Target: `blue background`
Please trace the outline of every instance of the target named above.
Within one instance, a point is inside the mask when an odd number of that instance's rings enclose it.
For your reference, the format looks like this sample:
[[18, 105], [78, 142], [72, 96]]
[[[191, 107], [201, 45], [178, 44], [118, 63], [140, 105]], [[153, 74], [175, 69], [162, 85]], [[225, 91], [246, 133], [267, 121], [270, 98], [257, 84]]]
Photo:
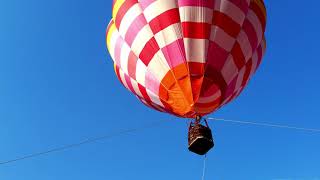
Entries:
[[[105, 47], [105, 30], [111, 15], [111, 0], [59, 0], [51, 1], [29, 0], [1, 0], [0, 5], [0, 162], [24, 155], [83, 140], [87, 138], [114, 132], [122, 129], [139, 127], [148, 123], [163, 120], [161, 125], [151, 128], [61, 152], [0, 166], [0, 180], [54, 180], [75, 179], [80, 180], [95, 179], [126, 180], [201, 179], [203, 158], [188, 152], [186, 139], [187, 131], [186, 121], [146, 108], [119, 83], [113, 71], [113, 65]], [[221, 118], [285, 124], [302, 127], [320, 128], [319, 113], [319, 35], [319, 1], [315, 0], [304, 1], [268, 0], [266, 4], [268, 11], [267, 39], [268, 43], [267, 52], [261, 67], [244, 92], [238, 99], [213, 115]], [[207, 165], [207, 179], [236, 180], [314, 180], [320, 177], [320, 134], [283, 129], [242, 125], [223, 122], [211, 122], [215, 137], [216, 145], [215, 149], [209, 153]]]

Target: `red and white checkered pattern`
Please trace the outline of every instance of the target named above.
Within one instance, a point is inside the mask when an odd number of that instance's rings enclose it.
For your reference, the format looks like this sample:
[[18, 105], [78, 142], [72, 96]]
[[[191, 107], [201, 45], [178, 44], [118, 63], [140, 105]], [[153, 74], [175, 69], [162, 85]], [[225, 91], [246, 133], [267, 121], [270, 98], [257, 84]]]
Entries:
[[197, 115], [203, 115], [213, 112], [238, 96], [247, 84], [250, 78], [260, 65], [266, 46], [264, 35], [266, 24], [266, 10], [262, 0], [130, 0], [113, 0], [113, 17], [107, 29], [107, 42], [109, 51], [114, 61], [116, 73], [122, 84], [139, 98], [145, 104], [157, 110], [183, 117], [193, 117]]

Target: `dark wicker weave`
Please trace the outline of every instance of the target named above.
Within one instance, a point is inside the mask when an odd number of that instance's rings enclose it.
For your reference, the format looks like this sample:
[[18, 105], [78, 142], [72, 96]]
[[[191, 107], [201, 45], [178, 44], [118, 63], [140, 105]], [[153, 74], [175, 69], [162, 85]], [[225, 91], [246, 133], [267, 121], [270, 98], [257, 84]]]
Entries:
[[188, 135], [189, 149], [190, 151], [200, 155], [205, 155], [212, 147], [213, 149], [214, 144], [212, 136], [212, 133], [209, 127], [207, 126], [205, 126], [199, 123], [191, 123], [189, 129], [189, 137]]

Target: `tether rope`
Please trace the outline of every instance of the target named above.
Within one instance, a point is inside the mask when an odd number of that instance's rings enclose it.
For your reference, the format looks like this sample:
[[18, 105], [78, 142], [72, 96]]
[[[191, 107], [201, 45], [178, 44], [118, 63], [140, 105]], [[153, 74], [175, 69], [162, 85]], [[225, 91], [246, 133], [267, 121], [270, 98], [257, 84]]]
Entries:
[[206, 156], [205, 154], [204, 159], [203, 167], [202, 180], [206, 179], [205, 178], [206, 170], [206, 168], [207, 154]]
[[[105, 135], [91, 138], [75, 143], [70, 144], [50, 149], [45, 151], [33, 153], [28, 155], [20, 156], [20, 157], [9, 160], [4, 161], [0, 161], [0, 165], [3, 165], [23, 160], [34, 158], [40, 156], [49, 154], [55, 152], [63, 151], [69, 149], [78, 147], [83, 145], [88, 144], [118, 136], [135, 132], [149, 128], [154, 127], [158, 125], [164, 121], [157, 121], [138, 128], [135, 128], [119, 131], [115, 133]], [[244, 121], [227, 119], [208, 117], [205, 119], [209, 120], [213, 120], [217, 121], [234, 123], [238, 124], [247, 125], [251, 125], [268, 127], [279, 128], [290, 129], [303, 131], [316, 133], [320, 133], [320, 129], [306, 128], [284, 125], [269, 123], [265, 123], [249, 121]], [[206, 164], [206, 157], [205, 156], [203, 174], [202, 178], [203, 180], [205, 176]]]
[[120, 131], [110, 134], [108, 134], [101, 136], [90, 138], [79, 142], [57, 147], [44, 151], [31, 154], [22, 156], [17, 158], [5, 161], [0, 162], [0, 165], [3, 165], [19, 161], [37, 157], [40, 156], [49, 154], [55, 152], [63, 151], [69, 149], [78, 147], [83, 145], [100, 141], [114, 137], [127, 134], [134, 132], [135, 132], [149, 128], [154, 127], [158, 125], [162, 122], [165, 122], [163, 121], [157, 121], [159, 122], [154, 122], [141, 127], [137, 128], [128, 129]]
[[320, 129], [306, 128], [291, 126], [287, 125], [283, 125], [270, 123], [264, 123], [249, 121], [232, 120], [228, 119], [216, 118], [209, 117], [205, 119], [219, 121], [224, 122], [228, 122], [240, 124], [247, 125], [263, 126], [266, 127], [281, 128], [297, 130], [304, 131], [320, 133]]

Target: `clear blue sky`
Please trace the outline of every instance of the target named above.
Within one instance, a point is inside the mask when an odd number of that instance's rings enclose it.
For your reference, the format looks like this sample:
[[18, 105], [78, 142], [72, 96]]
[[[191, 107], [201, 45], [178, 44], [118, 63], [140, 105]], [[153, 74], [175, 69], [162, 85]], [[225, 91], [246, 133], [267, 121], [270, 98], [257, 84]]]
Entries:
[[[127, 128], [138, 127], [149, 122], [164, 120], [163, 124], [156, 128], [118, 137], [70, 150], [6, 165], [0, 166], [0, 180], [7, 180], [135, 180], [164, 180], [179, 179], [190, 180], [200, 179], [203, 159], [188, 152], [186, 139], [187, 129], [186, 121], [150, 110], [138, 102], [136, 98], [120, 85], [114, 74], [112, 62], [105, 47], [105, 30], [111, 15], [111, 0], [58, 0], [52, 1], [30, 0], [1, 0], [0, 6], [0, 161], [66, 144], [80, 141], [87, 138]], [[235, 101], [211, 116], [231, 119], [267, 122], [314, 128], [320, 128], [319, 113], [319, 89], [320, 85], [319, 66], [320, 19], [319, 10], [320, 2], [316, 0], [303, 1], [275, 0], [267, 0], [266, 4], [268, 11], [267, 39], [268, 43], [267, 53], [261, 67], [243, 94]], [[228, 180], [313, 180], [320, 177], [320, 135], [283, 129], [245, 126], [221, 122], [211, 122], [216, 140], [216, 148], [209, 153], [207, 179]]]

